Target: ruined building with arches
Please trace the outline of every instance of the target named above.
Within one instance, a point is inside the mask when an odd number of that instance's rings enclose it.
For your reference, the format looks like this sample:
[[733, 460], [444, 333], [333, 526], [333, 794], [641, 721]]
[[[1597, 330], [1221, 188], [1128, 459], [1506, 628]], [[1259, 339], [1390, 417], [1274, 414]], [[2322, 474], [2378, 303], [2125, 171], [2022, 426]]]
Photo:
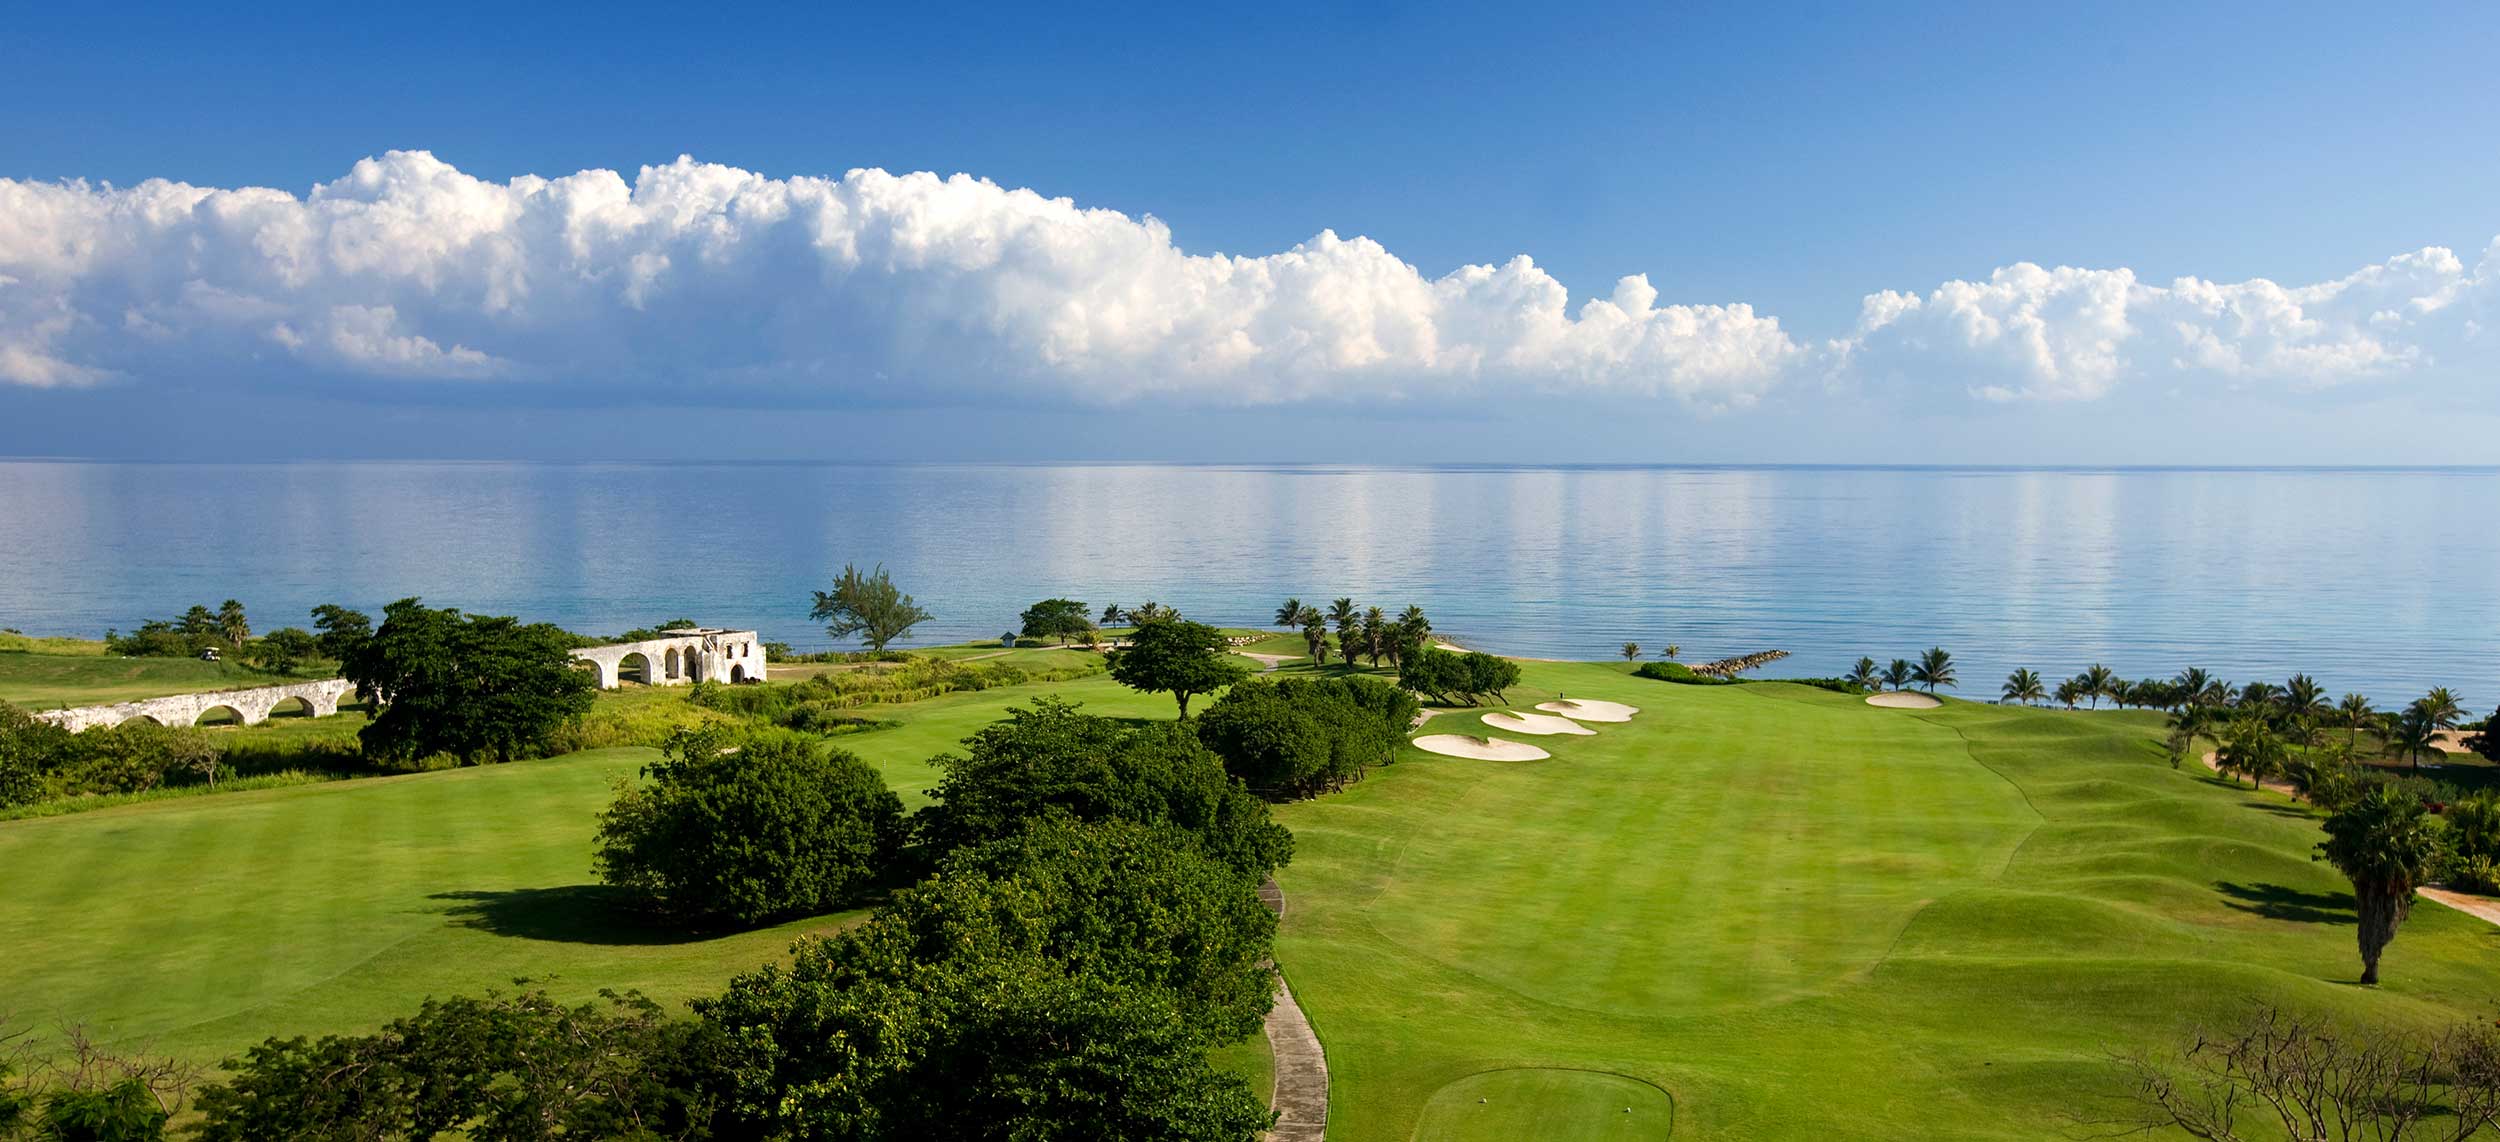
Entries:
[[766, 678], [766, 656], [756, 631], [715, 628], [680, 628], [652, 639], [573, 650], [571, 656], [597, 670], [600, 689], [614, 689], [628, 681], [649, 685], [686, 685], [707, 680], [725, 683], [761, 682]]
[[343, 679], [326, 679], [300, 683], [139, 699], [125, 702], [34, 712], [33, 717], [64, 727], [74, 733], [141, 719], [168, 726], [194, 726], [216, 714], [226, 715], [218, 720], [243, 725], [259, 724], [273, 715], [321, 717], [337, 714], [341, 701], [354, 691], [354, 684]]

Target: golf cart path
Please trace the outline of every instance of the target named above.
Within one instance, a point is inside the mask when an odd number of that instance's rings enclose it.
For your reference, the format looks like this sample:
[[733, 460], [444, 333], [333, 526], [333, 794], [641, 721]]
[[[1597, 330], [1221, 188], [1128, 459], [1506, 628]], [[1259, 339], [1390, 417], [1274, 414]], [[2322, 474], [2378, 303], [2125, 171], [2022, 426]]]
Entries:
[[[1275, 1000], [1263, 1025], [1273, 1061], [1273, 1107], [1278, 1114], [1276, 1125], [1266, 1136], [1274, 1142], [1324, 1142], [1328, 1104], [1328, 1074], [1324, 1050], [1280, 971], [1277, 973]], [[1261, 901], [1281, 918], [1284, 912], [1284, 896], [1271, 877], [1258, 890]]]

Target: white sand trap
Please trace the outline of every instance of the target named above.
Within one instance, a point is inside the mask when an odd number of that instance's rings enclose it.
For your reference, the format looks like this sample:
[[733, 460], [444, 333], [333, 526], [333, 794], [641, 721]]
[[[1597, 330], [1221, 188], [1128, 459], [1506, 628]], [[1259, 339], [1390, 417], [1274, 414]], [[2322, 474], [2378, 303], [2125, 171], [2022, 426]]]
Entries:
[[1525, 743], [1455, 734], [1423, 735], [1412, 740], [1414, 745], [1432, 753], [1472, 759], [1502, 761], [1528, 761], [1548, 759], [1551, 755], [1545, 750]]
[[1512, 712], [1493, 712], [1482, 715], [1481, 720], [1487, 725], [1497, 729], [1532, 735], [1593, 735], [1597, 732], [1567, 718], [1542, 714], [1531, 714]]
[[1614, 723], [1629, 722], [1640, 710], [1636, 707], [1619, 703], [1597, 700], [1564, 700], [1540, 703], [1537, 709], [1563, 715], [1579, 721]]
[[1911, 691], [1891, 691], [1873, 694], [1865, 699], [1867, 704], [1880, 707], [1904, 709], [1930, 709], [1939, 707], [1943, 704], [1938, 698], [1922, 693]]

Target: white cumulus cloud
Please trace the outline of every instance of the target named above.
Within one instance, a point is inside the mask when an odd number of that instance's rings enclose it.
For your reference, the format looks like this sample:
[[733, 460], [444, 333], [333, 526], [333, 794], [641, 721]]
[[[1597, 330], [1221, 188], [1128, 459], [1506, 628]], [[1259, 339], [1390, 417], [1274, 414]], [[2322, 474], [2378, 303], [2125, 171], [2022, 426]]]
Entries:
[[1839, 375], [1941, 386], [1984, 400], [2093, 401], [2129, 389], [2211, 384], [2294, 393], [2353, 383], [2488, 374], [2500, 365], [2488, 327], [2500, 288], [2500, 241], [2473, 264], [2433, 247], [2315, 285], [2142, 279], [2133, 270], [2011, 265], [1980, 279], [1870, 295], [1846, 335], [1808, 345], [1747, 304], [1665, 304], [1643, 275], [1574, 306], [1565, 286], [1524, 255], [1431, 278], [1370, 239], [1328, 233], [1263, 257], [1184, 253], [1162, 223], [970, 178], [855, 170], [839, 178], [776, 178], [684, 158], [625, 177], [608, 169], [491, 183], [421, 152], [389, 152], [303, 194], [150, 181], [133, 187], [0, 179], [0, 384], [57, 389], [128, 381], [248, 379], [378, 390], [424, 381], [630, 394], [637, 400], [921, 403], [1005, 398], [1104, 405], [1148, 399], [1219, 405], [1430, 398], [1522, 391], [1671, 399], [1697, 407], [1747, 406], [1786, 380]]
[[1007, 392], [1105, 403], [1163, 396], [1210, 403], [1391, 399], [1508, 387], [1674, 396], [1702, 406], [1747, 404], [1804, 354], [1775, 321], [1741, 305], [1661, 305], [1645, 278], [1624, 278], [1610, 297], [1571, 308], [1566, 288], [1524, 256], [1430, 279], [1371, 240], [1325, 233], [1283, 252], [1255, 258], [1183, 253], [1163, 224], [969, 178], [856, 170], [839, 179], [775, 178], [687, 159], [642, 170], [631, 184], [611, 170], [493, 184], [420, 152], [390, 152], [301, 197], [266, 189], [218, 190], [156, 180], [132, 187], [0, 181], [0, 381], [47, 386], [208, 371], [334, 381], [436, 379], [675, 389], [696, 400], [709, 388], [902, 401]]

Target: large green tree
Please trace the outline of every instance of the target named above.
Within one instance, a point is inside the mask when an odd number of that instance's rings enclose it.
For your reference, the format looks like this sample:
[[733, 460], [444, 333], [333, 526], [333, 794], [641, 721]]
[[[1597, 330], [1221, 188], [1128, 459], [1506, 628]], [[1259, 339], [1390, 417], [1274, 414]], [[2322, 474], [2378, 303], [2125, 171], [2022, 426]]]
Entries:
[[1095, 629], [1086, 603], [1072, 599], [1054, 598], [1040, 601], [1027, 608], [1020, 616], [1021, 634], [1025, 637], [1039, 639], [1056, 638], [1063, 647], [1072, 638], [1081, 637]]
[[1057, 815], [1080, 821], [1120, 820], [1173, 826], [1194, 839], [1200, 850], [1250, 876], [1262, 876], [1290, 858], [1292, 835], [1269, 819], [1267, 806], [1226, 773], [1220, 760], [1183, 727], [1166, 724], [1143, 725], [1084, 714], [1073, 704], [1047, 696], [968, 737], [964, 753], [931, 759], [942, 776], [930, 793], [933, 804], [912, 817], [915, 834], [930, 855], [1017, 834], [1038, 817]]
[[523, 624], [511, 617], [467, 615], [453, 608], [426, 608], [417, 598], [392, 602], [374, 635], [354, 647], [342, 665], [342, 676], [355, 683], [360, 696], [379, 704], [379, 712], [359, 735], [368, 756], [401, 760], [441, 753], [465, 759], [509, 760], [543, 751], [554, 732], [589, 709], [596, 684], [590, 674], [572, 667], [572, 635], [550, 624]]
[[311, 609], [319, 652], [322, 657], [343, 662], [354, 649], [372, 634], [372, 622], [366, 614], [334, 604], [322, 604]]
[[1237, 685], [1196, 720], [1198, 738], [1223, 759], [1226, 770], [1252, 788], [1287, 795], [1308, 794], [1358, 779], [1367, 768], [1390, 761], [1419, 708], [1411, 692], [1368, 676], [1352, 675], [1322, 678], [1290, 678]]
[[828, 635], [838, 641], [856, 636], [872, 650], [881, 650], [933, 616], [917, 605], [911, 596], [900, 591], [881, 564], [865, 574], [847, 563], [831, 591], [815, 591], [810, 617], [825, 624]]
[[623, 790], [601, 818], [595, 863], [606, 882], [642, 894], [676, 916], [692, 921], [754, 926], [774, 919], [831, 912], [859, 900], [891, 866], [905, 836], [901, 803], [872, 766], [805, 736], [775, 731], [742, 737], [681, 729], [667, 742], [662, 759], [643, 769], [647, 784]]
[[1130, 636], [1127, 645], [1110, 653], [1108, 670], [1113, 679], [1140, 691], [1170, 693], [1175, 697], [1181, 719], [1187, 719], [1190, 700], [1197, 695], [1211, 693], [1247, 677], [1253, 670], [1249, 663], [1231, 653], [1229, 641], [1213, 626], [1175, 618], [1161, 618], [1140, 624]]
[[2317, 846], [2318, 855], [2331, 863], [2351, 881], [2358, 910], [2357, 941], [2363, 965], [2361, 984], [2377, 984], [2381, 954], [2409, 914], [2416, 887], [2428, 880], [2444, 856], [2444, 841], [2437, 822], [2414, 794], [2395, 786], [2382, 784], [2330, 816], [2322, 825], [2328, 838]]

